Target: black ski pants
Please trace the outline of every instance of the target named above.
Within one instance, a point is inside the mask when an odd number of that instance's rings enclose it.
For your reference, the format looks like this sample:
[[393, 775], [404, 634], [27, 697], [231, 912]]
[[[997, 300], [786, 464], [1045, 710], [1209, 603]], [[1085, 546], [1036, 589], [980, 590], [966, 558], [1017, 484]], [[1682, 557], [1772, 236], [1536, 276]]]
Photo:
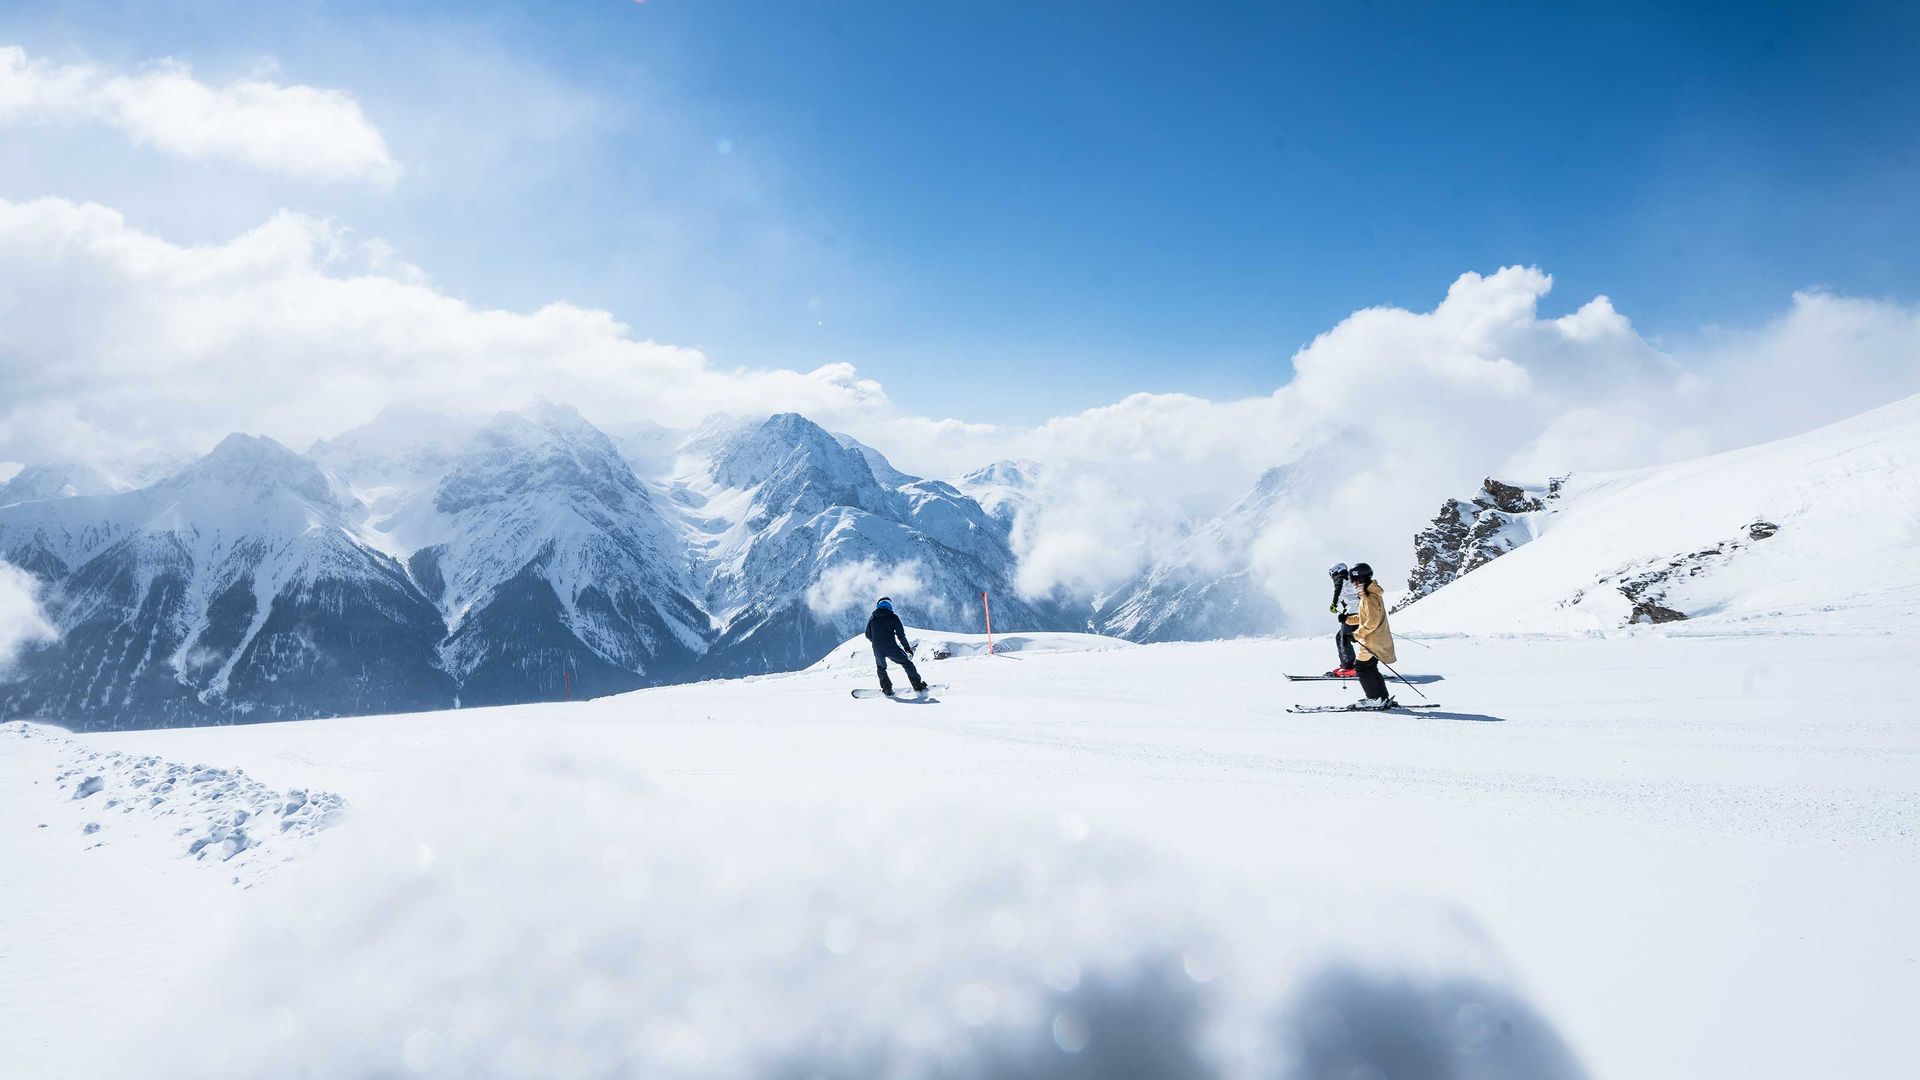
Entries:
[[880, 686], [883, 691], [891, 692], [892, 686], [887, 667], [887, 661], [891, 660], [903, 667], [908, 677], [910, 684], [916, 687], [922, 685], [922, 681], [910, 657], [897, 642], [891, 641], [873, 642], [873, 649]]
[[1378, 659], [1369, 658], [1358, 662], [1355, 666], [1358, 678], [1364, 693], [1370, 698], [1382, 698], [1388, 696], [1386, 682], [1381, 673]]
[[1356, 658], [1353, 642], [1353, 636], [1356, 628], [1342, 617], [1339, 631], [1336, 635], [1336, 645], [1339, 661], [1339, 668], [1355, 668]]

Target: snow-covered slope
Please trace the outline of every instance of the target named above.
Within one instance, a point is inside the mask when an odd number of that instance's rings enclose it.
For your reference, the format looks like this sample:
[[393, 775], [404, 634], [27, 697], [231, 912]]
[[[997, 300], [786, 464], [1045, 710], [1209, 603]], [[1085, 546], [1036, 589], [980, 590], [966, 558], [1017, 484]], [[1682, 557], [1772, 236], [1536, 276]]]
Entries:
[[1753, 628], [1876, 633], [1914, 626], [1920, 618], [1920, 395], [1798, 437], [1669, 466], [1617, 474], [1575, 476], [1565, 485], [1555, 513], [1540, 516], [1538, 538], [1440, 589], [1395, 618], [1408, 629], [1474, 632], [1611, 630], [1634, 623], [1692, 620], [1717, 629]]
[[0, 1073], [14, 1078], [547, 1077], [1300, 1080], [1400, 1077], [1466, 1080], [1906, 1078], [1912, 1071], [1910, 1018], [1920, 994], [1920, 855], [1920, 685], [1836, 680], [1835, 669], [1911, 664], [1915, 637], [1766, 636], [1439, 641], [1400, 667], [1446, 678], [1425, 688], [1449, 707], [1422, 715], [1285, 715], [1284, 703], [1350, 701], [1349, 686], [1277, 684], [1277, 672], [1324, 667], [1325, 640], [1189, 643], [929, 661], [926, 674], [950, 688], [927, 699], [852, 701], [865, 667], [653, 689], [587, 703], [85, 736], [0, 724]]

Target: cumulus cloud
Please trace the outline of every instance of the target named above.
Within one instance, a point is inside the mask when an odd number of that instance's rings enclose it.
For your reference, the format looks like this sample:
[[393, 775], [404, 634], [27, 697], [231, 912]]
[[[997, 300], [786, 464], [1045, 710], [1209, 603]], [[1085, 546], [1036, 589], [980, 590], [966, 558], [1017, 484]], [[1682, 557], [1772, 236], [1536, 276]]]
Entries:
[[1390, 581], [1406, 573], [1412, 537], [1446, 497], [1467, 495], [1487, 474], [1533, 481], [1561, 473], [1642, 466], [1781, 437], [1885, 403], [1920, 388], [1920, 311], [1897, 304], [1806, 293], [1765, 326], [1665, 347], [1644, 337], [1606, 297], [1593, 298], [1565, 316], [1542, 316], [1553, 279], [1535, 267], [1509, 267], [1491, 274], [1463, 273], [1431, 311], [1378, 307], [1357, 311], [1294, 355], [1294, 377], [1270, 395], [1222, 403], [1178, 394], [1140, 395], [1021, 432], [998, 431], [954, 440], [1049, 462], [1048, 481], [1016, 528], [1024, 587], [1039, 593], [1060, 586], [1095, 594], [1120, 587], [1167, 553], [1189, 559], [1198, 548], [1185, 535], [1192, 518], [1220, 510], [1268, 467], [1287, 466], [1287, 495], [1233, 553], [1210, 552], [1219, 561], [1248, 567], [1277, 598], [1312, 595], [1331, 561], [1366, 559]]
[[217, 87], [199, 80], [185, 63], [167, 59], [133, 72], [118, 72], [87, 63], [63, 64], [30, 57], [22, 47], [0, 47], [0, 125], [101, 123], [115, 128], [137, 143], [180, 158], [228, 160], [282, 175], [324, 182], [352, 181], [391, 185], [401, 172], [380, 131], [366, 117], [356, 99], [343, 91], [245, 77]]
[[0, 204], [0, 315], [10, 330], [0, 349], [0, 382], [10, 389], [0, 408], [0, 458], [96, 457], [111, 447], [183, 440], [204, 448], [232, 429], [260, 430], [297, 445], [364, 421], [386, 403], [485, 413], [544, 397], [577, 403], [596, 419], [690, 424], [715, 411], [745, 414], [793, 409], [828, 423], [885, 407], [882, 389], [846, 364], [826, 364], [811, 371], [722, 369], [697, 351], [641, 339], [609, 313], [558, 302], [529, 313], [479, 309], [439, 291], [380, 245], [370, 245], [325, 221], [286, 212], [225, 243], [184, 247], [138, 230], [107, 208], [57, 198]]
[[863, 609], [879, 597], [893, 594], [917, 596], [922, 607], [935, 600], [924, 586], [924, 566], [917, 560], [896, 564], [886, 564], [872, 559], [830, 567], [807, 589], [806, 602], [814, 613], [823, 617], [837, 616], [855, 608]]
[[43, 614], [37, 601], [35, 583], [27, 574], [7, 563], [0, 561], [0, 669], [10, 664], [20, 648], [35, 641], [49, 639], [55, 631]]

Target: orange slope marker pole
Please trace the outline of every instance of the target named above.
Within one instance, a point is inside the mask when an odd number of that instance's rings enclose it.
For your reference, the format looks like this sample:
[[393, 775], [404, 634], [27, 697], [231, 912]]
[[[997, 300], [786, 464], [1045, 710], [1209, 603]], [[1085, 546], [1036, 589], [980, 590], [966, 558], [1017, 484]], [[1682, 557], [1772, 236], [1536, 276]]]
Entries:
[[988, 654], [993, 655], [993, 640], [991, 622], [990, 602], [987, 591], [982, 590], [983, 609], [987, 636]]

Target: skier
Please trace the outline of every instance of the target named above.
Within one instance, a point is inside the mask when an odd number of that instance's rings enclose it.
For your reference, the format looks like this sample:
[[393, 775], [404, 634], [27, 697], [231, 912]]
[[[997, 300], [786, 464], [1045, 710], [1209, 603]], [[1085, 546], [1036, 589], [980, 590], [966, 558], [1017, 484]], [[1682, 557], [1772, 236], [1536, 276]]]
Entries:
[[1358, 612], [1346, 617], [1345, 622], [1353, 626], [1353, 634], [1358, 646], [1356, 673], [1367, 698], [1360, 707], [1382, 709], [1393, 707], [1396, 703], [1388, 693], [1379, 665], [1382, 661], [1391, 664], [1397, 659], [1381, 586], [1373, 580], [1372, 570], [1367, 563], [1356, 563], [1347, 572], [1359, 592]]
[[1356, 657], [1353, 643], [1354, 627], [1347, 622], [1348, 616], [1355, 614], [1359, 607], [1359, 596], [1351, 580], [1349, 567], [1342, 561], [1329, 569], [1335, 591], [1328, 610], [1335, 615], [1339, 626], [1336, 636], [1336, 646], [1339, 663], [1328, 675], [1344, 678], [1356, 677]]
[[873, 649], [881, 692], [890, 697], [894, 693], [886, 663], [890, 659], [903, 667], [915, 692], [924, 692], [928, 687], [921, 679], [911, 659], [911, 646], [905, 635], [903, 624], [892, 608], [890, 598], [882, 597], [877, 602], [868, 622], [865, 634]]

